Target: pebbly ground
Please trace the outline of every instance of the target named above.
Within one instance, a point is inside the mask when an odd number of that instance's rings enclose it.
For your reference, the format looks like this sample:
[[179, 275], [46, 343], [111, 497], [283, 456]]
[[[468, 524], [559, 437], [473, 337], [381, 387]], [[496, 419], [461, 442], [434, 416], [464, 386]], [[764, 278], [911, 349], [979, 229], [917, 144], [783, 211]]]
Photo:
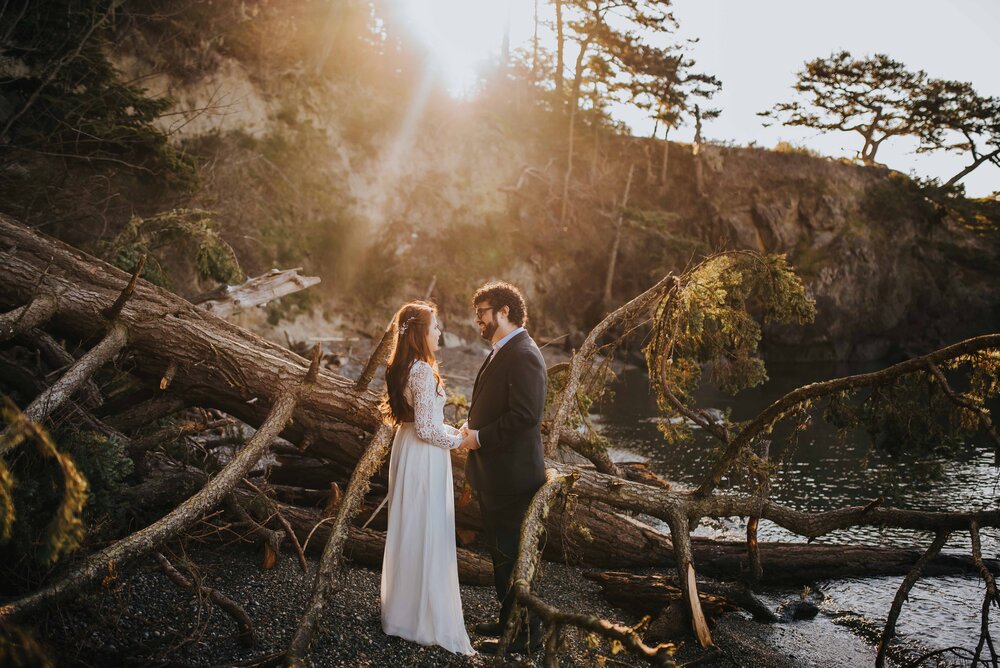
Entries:
[[[304, 574], [293, 555], [284, 553], [274, 569], [262, 570], [259, 550], [243, 543], [221, 546], [193, 546], [188, 553], [203, 584], [218, 589], [243, 605], [255, 625], [256, 645], [250, 649], [239, 645], [236, 624], [212, 603], [202, 602], [169, 581], [152, 559], [144, 559], [129, 568], [108, 588], [96, 587], [47, 615], [36, 628], [37, 635], [50, 648], [58, 665], [97, 666], [219, 666], [259, 664], [286, 648], [309, 594], [318, 561], [310, 559], [310, 573]], [[491, 666], [488, 656], [458, 657], [436, 647], [425, 647], [382, 633], [379, 617], [379, 572], [349, 565], [345, 574], [344, 587], [334, 596], [308, 659], [315, 666]], [[758, 624], [741, 614], [730, 614], [712, 632], [722, 652], [719, 658], [698, 665], [779, 668], [794, 666], [856, 666], [873, 664], [874, 650], [845, 629], [823, 620], [769, 625]], [[603, 600], [598, 586], [582, 577], [582, 569], [547, 562], [537, 588], [542, 598], [564, 609], [589, 612], [620, 623], [634, 624], [639, 620]], [[596, 666], [603, 656], [607, 667], [649, 665], [626, 653], [613, 654], [607, 641], [593, 648], [577, 630], [567, 631], [567, 647], [560, 662], [562, 666]], [[491, 587], [462, 586], [464, 614], [469, 625], [495, 617], [499, 609]], [[676, 659], [681, 663], [703, 656], [691, 639], [681, 643]], [[543, 662], [514, 654], [510, 665], [541, 666]], [[814, 623], [826, 625], [818, 635]]]

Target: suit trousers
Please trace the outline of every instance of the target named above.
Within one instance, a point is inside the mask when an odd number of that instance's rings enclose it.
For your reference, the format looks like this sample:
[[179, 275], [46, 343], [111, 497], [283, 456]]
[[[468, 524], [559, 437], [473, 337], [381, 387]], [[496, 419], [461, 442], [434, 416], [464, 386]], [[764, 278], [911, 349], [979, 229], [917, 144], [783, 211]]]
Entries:
[[[524, 493], [484, 498], [482, 494], [477, 494], [484, 525], [484, 534], [493, 564], [495, 589], [501, 608], [499, 619], [504, 628], [511, 614], [515, 596], [511, 588], [511, 581], [517, 558], [521, 534], [521, 525], [535, 492]], [[541, 637], [541, 622], [535, 614], [529, 614], [529, 626], [532, 640]], [[522, 626], [520, 636], [523, 637], [526, 631]]]

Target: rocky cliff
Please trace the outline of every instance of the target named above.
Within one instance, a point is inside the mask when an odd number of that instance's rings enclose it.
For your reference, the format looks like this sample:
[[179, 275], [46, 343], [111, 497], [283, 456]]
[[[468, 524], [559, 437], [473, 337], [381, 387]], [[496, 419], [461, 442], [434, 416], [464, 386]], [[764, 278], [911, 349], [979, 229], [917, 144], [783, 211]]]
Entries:
[[[71, 215], [72, 226], [46, 228], [107, 256], [133, 257], [121, 249], [128, 218], [193, 207], [207, 212], [217, 234], [232, 246], [248, 274], [279, 266], [301, 266], [325, 280], [311, 301], [293, 300], [271, 312], [272, 321], [308, 308], [337, 314], [341, 326], [376, 333], [400, 301], [430, 294], [453, 324], [467, 321], [468, 295], [483, 280], [502, 277], [523, 285], [531, 300], [533, 329], [544, 338], [570, 333], [571, 341], [596, 322], [608, 306], [602, 298], [616, 219], [624, 219], [611, 302], [622, 303], [666, 274], [717, 248], [748, 248], [789, 254], [817, 302], [818, 322], [806, 328], [768, 330], [764, 346], [771, 357], [800, 360], [874, 359], [897, 356], [1000, 326], [1000, 204], [958, 198], [884, 169], [867, 168], [792, 150], [670, 144], [666, 183], [658, 183], [664, 143], [631, 136], [610, 118], [590, 112], [578, 116], [569, 210], [564, 218], [560, 207], [568, 122], [541, 92], [518, 80], [493, 81], [472, 101], [450, 99], [400, 46], [363, 44], [356, 29], [371, 20], [362, 3], [346, 4], [347, 20], [314, 3], [194, 3], [181, 15], [152, 12], [123, 28], [111, 57], [123, 81], [141, 81], [150, 97], [167, 96], [174, 104], [158, 121], [173, 144], [196, 164], [197, 186], [185, 192], [101, 195], [102, 210]], [[156, 248], [158, 262], [182, 294], [210, 288], [187, 265], [191, 254]], [[4, 209], [33, 225], [47, 216], [30, 200]], [[619, 208], [630, 168], [635, 174], [626, 210]], [[452, 329], [468, 339], [475, 333], [456, 324]]]

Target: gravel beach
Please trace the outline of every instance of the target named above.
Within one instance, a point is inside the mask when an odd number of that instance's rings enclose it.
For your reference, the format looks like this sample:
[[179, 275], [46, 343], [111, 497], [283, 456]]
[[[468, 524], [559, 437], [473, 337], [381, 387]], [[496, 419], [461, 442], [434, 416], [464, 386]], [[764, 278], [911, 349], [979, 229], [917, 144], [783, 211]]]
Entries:
[[[38, 620], [36, 631], [60, 666], [223, 666], [260, 664], [285, 648], [304, 609], [318, 562], [311, 558], [307, 575], [292, 554], [285, 553], [272, 570], [261, 569], [259, 549], [246, 544], [190, 546], [188, 554], [198, 579], [240, 603], [253, 621], [256, 643], [251, 649], [238, 643], [236, 624], [218, 608], [173, 584], [150, 557], [130, 566], [108, 588], [93, 588]], [[336, 593], [309, 656], [310, 666], [491, 666], [490, 656], [459, 657], [437, 647], [425, 647], [382, 633], [379, 615], [379, 571], [348, 565], [342, 589]], [[698, 665], [770, 668], [873, 665], [874, 650], [852, 633], [823, 619], [789, 624], [758, 624], [738, 612], [725, 616], [712, 632], [721, 652], [719, 658]], [[634, 624], [640, 620], [604, 601], [596, 584], [582, 577], [582, 569], [546, 562], [537, 590], [545, 600], [567, 610], [586, 611], [623, 624]], [[597, 666], [603, 656], [606, 666], [643, 666], [647, 663], [622, 651], [613, 655], [608, 641], [592, 648], [580, 632], [569, 629], [560, 666]], [[499, 609], [491, 587], [462, 586], [461, 591], [467, 626], [495, 617]], [[703, 656], [692, 638], [680, 643], [676, 660], [681, 664]], [[541, 666], [541, 660], [512, 654], [510, 665]], [[183, 557], [173, 556], [174, 564], [185, 571]], [[825, 625], [818, 642], [814, 624]]]

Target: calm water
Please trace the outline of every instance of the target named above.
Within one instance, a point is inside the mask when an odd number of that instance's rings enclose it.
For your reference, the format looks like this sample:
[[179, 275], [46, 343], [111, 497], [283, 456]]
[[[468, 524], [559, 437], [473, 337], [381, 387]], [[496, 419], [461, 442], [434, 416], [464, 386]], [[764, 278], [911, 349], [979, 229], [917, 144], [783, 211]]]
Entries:
[[[818, 511], [866, 503], [882, 495], [887, 506], [928, 510], [956, 510], [996, 508], [1000, 490], [997, 469], [992, 465], [993, 453], [982, 443], [971, 443], [955, 458], [904, 456], [896, 460], [873, 454], [865, 434], [852, 435], [841, 444], [832, 428], [818, 423], [799, 435], [796, 447], [781, 453], [777, 444], [771, 452], [785, 455], [785, 462], [773, 482], [771, 498], [797, 509]], [[712, 444], [696, 431], [695, 444], [680, 448], [668, 445], [657, 430], [655, 398], [650, 394], [645, 374], [628, 371], [615, 386], [615, 397], [600, 408], [604, 431], [616, 445], [643, 455], [659, 474], [686, 487], [699, 483], [710, 462]], [[978, 638], [984, 586], [976, 575], [922, 579], [914, 588], [897, 624], [897, 633], [915, 645], [931, 649], [959, 646], [973, 650]], [[862, 365], [769, 365], [770, 380], [762, 386], [733, 397], [708, 388], [698, 395], [699, 406], [730, 410], [735, 421], [750, 418], [785, 393], [807, 383], [874, 369]], [[818, 587], [827, 597], [824, 607], [831, 613], [850, 610], [882, 624], [902, 577], [893, 577], [821, 582]], [[815, 541], [827, 543], [854, 543], [925, 548], [934, 536], [911, 531], [863, 527], [834, 532]], [[736, 540], [745, 538], [745, 524], [737, 518], [703, 524], [697, 533]], [[764, 520], [761, 525], [761, 540], [804, 541], [783, 529]], [[996, 530], [982, 530], [984, 557], [1000, 557], [1000, 536]], [[972, 554], [968, 533], [952, 535], [944, 551]], [[1000, 614], [991, 615], [994, 639], [1000, 636]]]

